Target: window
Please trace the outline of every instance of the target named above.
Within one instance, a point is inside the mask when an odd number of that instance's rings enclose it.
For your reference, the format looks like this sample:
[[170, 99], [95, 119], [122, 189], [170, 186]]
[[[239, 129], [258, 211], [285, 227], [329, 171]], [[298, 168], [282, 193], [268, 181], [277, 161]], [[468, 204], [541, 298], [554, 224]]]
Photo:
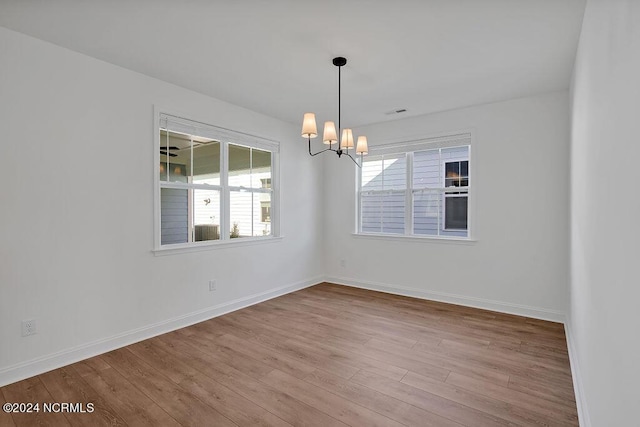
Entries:
[[[445, 200], [444, 207], [444, 219], [445, 223], [444, 230], [466, 230], [468, 222], [468, 190], [466, 191], [450, 191], [444, 193]], [[468, 160], [459, 161], [445, 161], [444, 166], [445, 177], [444, 175], [445, 188], [449, 189], [452, 187], [468, 187], [469, 183], [468, 168]]]
[[192, 246], [198, 242], [223, 241], [233, 238], [276, 236], [272, 205], [278, 197], [276, 175], [279, 146], [276, 142], [165, 114], [159, 114], [157, 183], [159, 196], [156, 202], [157, 210], [156, 247], [179, 247]]
[[359, 220], [358, 229], [359, 233], [460, 238], [469, 238], [469, 194], [471, 186], [470, 169], [470, 150], [471, 136], [466, 134], [423, 141], [417, 143], [385, 146], [371, 149], [369, 156], [364, 158], [359, 183]]

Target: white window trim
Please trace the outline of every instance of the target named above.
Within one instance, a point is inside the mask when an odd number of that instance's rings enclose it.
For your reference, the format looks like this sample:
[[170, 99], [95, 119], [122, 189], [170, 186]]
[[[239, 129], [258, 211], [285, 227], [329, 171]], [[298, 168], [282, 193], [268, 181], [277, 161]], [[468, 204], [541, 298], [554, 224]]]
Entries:
[[[478, 146], [475, 136], [475, 129], [470, 128], [456, 131], [433, 134], [428, 136], [405, 139], [382, 145], [369, 147], [369, 155], [374, 156], [386, 154], [396, 154], [405, 153], [407, 157], [407, 180], [413, 179], [413, 153], [419, 151], [442, 148], [447, 148], [469, 145], [469, 181], [472, 185], [468, 186], [468, 200], [467, 237], [436, 235], [438, 236], [412, 234], [413, 222], [413, 210], [410, 205], [406, 205], [405, 212], [405, 220], [410, 217], [410, 222], [405, 222], [405, 234], [383, 233], [371, 233], [362, 231], [361, 216], [362, 203], [361, 196], [362, 168], [356, 168], [356, 191], [355, 232], [351, 234], [356, 237], [390, 240], [425, 242], [444, 242], [463, 243], [468, 242], [473, 243], [477, 242], [476, 233], [476, 195], [478, 191], [477, 168], [475, 160], [477, 156]], [[412, 201], [414, 189], [407, 187], [407, 202]], [[461, 140], [467, 140], [467, 143], [460, 143]]]
[[[281, 241], [283, 237], [280, 229], [280, 142], [240, 131], [229, 129], [210, 124], [208, 120], [189, 114], [178, 112], [169, 108], [154, 105], [153, 136], [153, 154], [154, 164], [153, 171], [154, 193], [154, 243], [152, 252], [157, 256], [216, 249]], [[259, 188], [246, 189], [255, 192], [269, 192], [271, 196], [271, 235], [247, 237], [236, 239], [223, 238], [226, 234], [223, 227], [230, 225], [230, 210], [228, 209], [230, 201], [230, 192], [234, 189], [240, 190], [245, 188], [228, 186], [228, 141], [221, 141], [220, 185], [196, 184], [190, 184], [188, 188], [201, 188], [220, 191], [221, 203], [222, 208], [220, 230], [220, 240], [182, 243], [165, 245], [161, 245], [161, 204], [160, 195], [161, 183], [159, 178], [160, 174], [160, 127], [162, 114], [190, 122], [197, 122], [220, 131], [226, 134], [237, 135], [246, 138], [232, 144], [270, 151], [272, 164], [271, 179], [271, 190]], [[162, 187], [179, 188], [187, 188], [185, 184], [177, 183], [164, 183]]]

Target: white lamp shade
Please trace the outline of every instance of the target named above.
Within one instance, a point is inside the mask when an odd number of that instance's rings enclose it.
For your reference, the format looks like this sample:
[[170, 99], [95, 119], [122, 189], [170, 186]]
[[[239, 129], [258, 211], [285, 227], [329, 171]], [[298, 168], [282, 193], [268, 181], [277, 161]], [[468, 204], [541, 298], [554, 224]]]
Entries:
[[351, 129], [344, 129], [342, 132], [341, 144], [341, 148], [343, 149], [352, 148], [354, 147], [353, 134]]
[[366, 136], [359, 136], [357, 141], [356, 152], [358, 154], [368, 154], [368, 147], [367, 140]]
[[317, 137], [317, 127], [314, 113], [305, 113], [304, 115], [302, 127], [302, 131], [301, 135], [305, 138], [313, 138]]
[[323, 140], [324, 143], [329, 145], [338, 142], [336, 130], [334, 122], [330, 121], [326, 121], [324, 125], [324, 129]]

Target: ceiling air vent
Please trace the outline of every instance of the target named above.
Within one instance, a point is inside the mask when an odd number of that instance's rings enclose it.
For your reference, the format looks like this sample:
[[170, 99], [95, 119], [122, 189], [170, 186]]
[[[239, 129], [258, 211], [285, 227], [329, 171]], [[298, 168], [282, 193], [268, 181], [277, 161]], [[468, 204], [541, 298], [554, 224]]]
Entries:
[[401, 109], [396, 109], [389, 111], [385, 112], [385, 115], [391, 115], [405, 113], [407, 110], [403, 108]]

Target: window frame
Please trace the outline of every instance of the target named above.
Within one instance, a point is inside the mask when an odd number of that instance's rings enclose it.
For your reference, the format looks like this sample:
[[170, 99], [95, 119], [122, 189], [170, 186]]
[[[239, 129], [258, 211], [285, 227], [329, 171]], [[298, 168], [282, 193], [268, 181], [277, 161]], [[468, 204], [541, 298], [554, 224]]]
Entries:
[[[153, 135], [153, 157], [154, 165], [153, 169], [154, 195], [154, 243], [152, 251], [157, 255], [162, 255], [220, 248], [225, 247], [266, 243], [281, 240], [280, 225], [280, 167], [279, 163], [280, 143], [274, 140], [236, 130], [225, 128], [211, 124], [211, 120], [199, 118], [192, 114], [184, 114], [165, 108], [154, 106]], [[229, 144], [271, 152], [271, 188], [246, 188], [247, 191], [262, 193], [269, 192], [271, 197], [270, 225], [271, 233], [265, 236], [254, 236], [232, 239], [225, 230], [230, 229], [230, 191], [246, 189], [229, 185]], [[161, 126], [163, 117], [170, 117], [178, 122], [189, 123], [202, 128], [206, 128], [208, 132], [219, 134], [220, 152], [220, 185], [164, 182], [160, 180], [160, 170]], [[215, 190], [220, 192], [220, 236], [218, 240], [195, 241], [183, 243], [161, 244], [161, 188], [202, 189]], [[191, 226], [191, 217], [187, 218]]]
[[[355, 231], [353, 235], [357, 237], [393, 239], [400, 240], [435, 240], [469, 242], [475, 242], [475, 195], [477, 191], [477, 184], [475, 158], [477, 154], [477, 146], [472, 128], [453, 132], [449, 132], [408, 140], [402, 140], [382, 145], [369, 147], [369, 156], [376, 157], [382, 155], [405, 154], [407, 182], [405, 192], [405, 227], [404, 234], [362, 231], [362, 168], [356, 168], [356, 194]], [[423, 190], [414, 188], [413, 178], [414, 156], [415, 152], [444, 148], [462, 147], [467, 145], [469, 150], [468, 163], [468, 179], [470, 185], [466, 186], [468, 203], [467, 214], [467, 236], [429, 235], [413, 234], [414, 222], [414, 214], [413, 210], [414, 194]], [[444, 206], [447, 190], [444, 186], [445, 182], [443, 179], [442, 186], [443, 222], [441, 231], [461, 231], [459, 230], [448, 230], [444, 228]], [[444, 165], [447, 159], [441, 159], [444, 174]]]
[[[462, 197], [467, 197], [467, 205], [469, 200], [469, 185], [465, 186], [454, 187], [464, 189], [464, 195], [460, 189], [460, 191], [456, 190], [452, 187], [446, 187], [446, 182], [447, 176], [446, 165], [449, 163], [461, 163], [464, 161], [460, 160], [449, 161], [446, 159], [441, 159], [443, 176], [442, 175], [443, 188], [444, 188], [442, 205], [443, 219], [443, 226], [442, 231], [449, 231], [456, 232], [463, 231], [466, 229], [448, 228], [446, 226], [447, 222], [447, 218], [446, 214], [447, 210], [446, 204], [447, 198]], [[468, 164], [468, 173], [466, 177], [468, 181], [472, 183], [469, 173], [470, 169], [470, 161], [466, 160]], [[467, 206], [467, 232], [469, 225], [469, 209]], [[446, 191], [447, 188], [450, 188], [450, 191]]]

